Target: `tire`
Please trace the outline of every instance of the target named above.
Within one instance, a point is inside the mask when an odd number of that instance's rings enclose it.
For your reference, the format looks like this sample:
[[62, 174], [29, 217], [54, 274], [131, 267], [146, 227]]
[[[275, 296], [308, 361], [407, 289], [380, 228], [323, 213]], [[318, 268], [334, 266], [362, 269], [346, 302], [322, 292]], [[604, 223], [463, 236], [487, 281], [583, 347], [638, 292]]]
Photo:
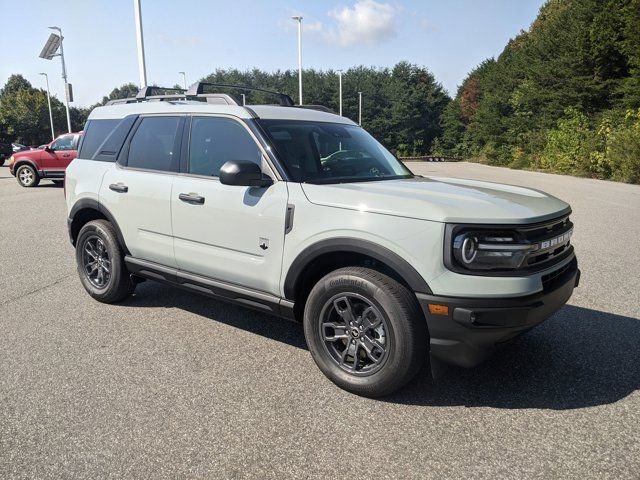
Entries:
[[[114, 303], [124, 300], [132, 293], [136, 285], [131, 280], [130, 275], [124, 262], [124, 255], [113, 226], [107, 220], [94, 220], [83, 226], [79, 233], [76, 243], [76, 258], [78, 273], [85, 290], [95, 299], [104, 303]], [[102, 275], [99, 274], [102, 268]]]
[[[355, 394], [370, 397], [387, 395], [399, 389], [412, 379], [420, 369], [427, 356], [428, 335], [426, 324], [417, 301], [410, 290], [385, 274], [364, 267], [345, 267], [332, 272], [325, 276], [313, 287], [306, 302], [303, 319], [305, 336], [311, 355], [322, 372], [333, 382], [340, 387]], [[346, 326], [352, 318], [354, 325]]]
[[64, 184], [64, 180], [52, 180], [53, 184], [57, 187], [62, 187]]
[[16, 178], [18, 182], [21, 186], [26, 188], [35, 187], [39, 184], [40, 178], [37, 172], [30, 164], [25, 164], [18, 167], [16, 171]]

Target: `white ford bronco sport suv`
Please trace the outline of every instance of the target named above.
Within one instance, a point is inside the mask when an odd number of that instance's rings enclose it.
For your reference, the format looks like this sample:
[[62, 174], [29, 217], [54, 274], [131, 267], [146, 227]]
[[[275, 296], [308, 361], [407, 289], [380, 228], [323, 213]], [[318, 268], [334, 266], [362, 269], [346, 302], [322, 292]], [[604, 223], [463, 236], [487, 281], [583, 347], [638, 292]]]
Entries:
[[317, 106], [297, 107], [286, 94], [274, 93], [280, 105], [244, 105], [229, 94], [204, 92], [222, 85], [196, 83], [186, 92], [156, 96], [149, 86], [135, 97], [94, 109], [90, 114], [78, 155], [65, 172], [69, 235], [75, 248], [79, 277], [88, 294], [102, 302], [118, 302], [130, 295], [138, 282], [151, 279], [302, 322], [310, 353], [322, 372], [340, 387], [364, 396], [386, 395], [407, 383], [428, 358], [432, 366], [449, 363], [470, 368], [483, 360], [495, 346], [539, 324], [566, 303], [580, 278], [571, 238], [570, 205], [541, 191], [486, 182], [415, 175], [356, 123]]

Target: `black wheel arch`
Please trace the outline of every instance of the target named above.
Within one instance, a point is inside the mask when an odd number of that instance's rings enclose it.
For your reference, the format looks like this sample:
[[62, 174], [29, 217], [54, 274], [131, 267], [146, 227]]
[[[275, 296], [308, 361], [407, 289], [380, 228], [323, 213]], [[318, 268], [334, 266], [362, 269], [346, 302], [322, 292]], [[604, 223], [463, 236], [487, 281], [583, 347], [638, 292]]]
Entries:
[[32, 160], [28, 159], [19, 159], [14, 162], [13, 169], [14, 175], [16, 175], [19, 168], [26, 164], [33, 168], [36, 174], [40, 177], [42, 176], [40, 171], [37, 166]]
[[81, 228], [90, 221], [97, 219], [106, 219], [114, 228], [119, 242], [126, 255], [130, 254], [120, 228], [114, 216], [105, 206], [95, 199], [88, 198], [84, 198], [77, 201], [72, 208], [68, 218], [69, 234], [71, 242], [74, 246]]
[[370, 258], [385, 266], [394, 273], [409, 287], [415, 292], [432, 292], [427, 283], [412, 265], [398, 254], [387, 248], [367, 240], [347, 237], [338, 237], [320, 241], [304, 249], [296, 258], [291, 265], [286, 275], [283, 288], [285, 298], [289, 300], [296, 300], [300, 284], [303, 282], [307, 269], [317, 260], [332, 254], [338, 253], [347, 255], [352, 254], [357, 258]]

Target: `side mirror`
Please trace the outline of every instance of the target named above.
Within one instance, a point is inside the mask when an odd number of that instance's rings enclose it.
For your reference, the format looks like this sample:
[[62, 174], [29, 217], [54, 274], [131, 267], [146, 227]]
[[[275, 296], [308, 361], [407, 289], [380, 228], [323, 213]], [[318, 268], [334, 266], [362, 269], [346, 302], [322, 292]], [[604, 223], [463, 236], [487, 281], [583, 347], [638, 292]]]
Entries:
[[53, 149], [48, 145], [45, 145], [44, 148], [45, 151], [49, 152], [53, 152], [55, 150]]
[[219, 178], [221, 183], [227, 185], [258, 187], [267, 187], [273, 184], [273, 180], [268, 176], [263, 174], [260, 167], [252, 161], [240, 160], [238, 161], [227, 161], [221, 168]]

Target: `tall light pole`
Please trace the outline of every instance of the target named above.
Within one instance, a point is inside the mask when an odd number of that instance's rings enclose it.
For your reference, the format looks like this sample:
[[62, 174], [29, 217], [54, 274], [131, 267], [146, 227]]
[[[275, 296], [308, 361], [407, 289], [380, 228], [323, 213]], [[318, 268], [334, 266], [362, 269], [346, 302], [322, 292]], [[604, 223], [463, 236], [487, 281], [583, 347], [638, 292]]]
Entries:
[[143, 88], [147, 86], [147, 79], [145, 55], [144, 50], [143, 31], [142, 27], [141, 10], [140, 0], [133, 0], [134, 6], [134, 14], [136, 26], [136, 31], [138, 55], [139, 70], [140, 84], [140, 88]]
[[302, 16], [292, 16], [291, 18], [298, 22], [298, 60], [299, 94], [299, 104], [301, 105], [303, 104], [302, 87], [302, 68], [301, 45], [301, 39], [302, 29], [301, 22], [303, 18]]
[[38, 74], [44, 76], [46, 80], [47, 92], [48, 107], [50, 120], [51, 132], [53, 141], [55, 138], [54, 126], [53, 121], [51, 105], [50, 96], [50, 91], [49, 86], [48, 77], [47, 73], [40, 73]]
[[359, 119], [358, 124], [361, 125], [362, 123], [362, 91], [358, 92], [359, 98]]
[[343, 113], [342, 90], [342, 70], [338, 70], [339, 82], [339, 114], [341, 117]]
[[71, 125], [69, 104], [70, 98], [69, 100], [70, 92], [69, 85], [67, 79], [66, 67], [64, 57], [63, 42], [63, 38], [62, 33], [60, 28], [56, 26], [48, 27], [48, 28], [53, 30], [57, 30], [60, 38], [60, 55], [62, 67], [62, 77], [64, 81], [65, 87], [65, 102], [67, 122], [68, 127], [68, 131], [70, 134], [72, 130]]
[[187, 90], [187, 88], [186, 75], [184, 71], [180, 71], [182, 72], [177, 72], [182, 75], [183, 79], [184, 89]]

